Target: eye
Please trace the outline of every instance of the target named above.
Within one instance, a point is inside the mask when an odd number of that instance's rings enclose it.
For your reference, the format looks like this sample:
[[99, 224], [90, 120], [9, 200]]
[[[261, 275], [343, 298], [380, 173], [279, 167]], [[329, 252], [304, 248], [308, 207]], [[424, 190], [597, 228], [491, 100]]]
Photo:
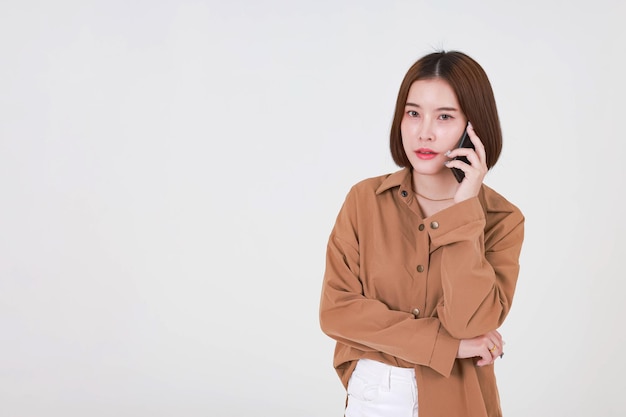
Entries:
[[417, 117], [418, 115], [417, 111], [413, 110], [408, 110], [407, 113], [408, 116], [413, 117]]
[[452, 116], [451, 116], [447, 114], [444, 114], [440, 115], [440, 117], [442, 120], [447, 120], [452, 119]]

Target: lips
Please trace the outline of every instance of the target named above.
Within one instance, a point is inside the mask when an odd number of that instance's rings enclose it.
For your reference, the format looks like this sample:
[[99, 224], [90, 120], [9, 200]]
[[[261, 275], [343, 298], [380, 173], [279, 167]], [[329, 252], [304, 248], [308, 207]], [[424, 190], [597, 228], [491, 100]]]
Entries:
[[425, 160], [429, 160], [435, 158], [438, 154], [438, 153], [430, 149], [426, 148], [420, 148], [415, 151], [416, 156], [420, 159]]

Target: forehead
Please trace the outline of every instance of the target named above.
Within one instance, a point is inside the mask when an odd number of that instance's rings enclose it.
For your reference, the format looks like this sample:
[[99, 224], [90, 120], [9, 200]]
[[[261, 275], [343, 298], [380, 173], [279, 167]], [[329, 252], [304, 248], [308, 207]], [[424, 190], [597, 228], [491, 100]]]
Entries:
[[458, 107], [458, 101], [453, 89], [445, 80], [438, 78], [433, 79], [427, 79], [414, 81], [409, 90], [407, 98], [407, 103], [412, 103], [422, 106], [429, 105]]

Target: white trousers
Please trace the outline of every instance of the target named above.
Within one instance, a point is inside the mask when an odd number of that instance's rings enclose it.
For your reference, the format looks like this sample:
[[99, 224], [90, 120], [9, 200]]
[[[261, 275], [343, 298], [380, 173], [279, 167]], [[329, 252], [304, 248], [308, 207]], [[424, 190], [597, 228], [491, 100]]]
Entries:
[[344, 417], [418, 417], [417, 391], [414, 368], [400, 368], [384, 364], [380, 362], [367, 359], [360, 359], [349, 381], [347, 390], [348, 400]]

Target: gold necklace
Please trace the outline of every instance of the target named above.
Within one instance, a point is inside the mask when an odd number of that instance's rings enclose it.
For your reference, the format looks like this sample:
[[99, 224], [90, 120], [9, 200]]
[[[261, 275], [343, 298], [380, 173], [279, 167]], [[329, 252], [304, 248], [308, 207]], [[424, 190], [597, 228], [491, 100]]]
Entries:
[[427, 197], [421, 194], [416, 191], [415, 192], [416, 194], [421, 197], [427, 200], [436, 202], [445, 201], [451, 200], [455, 198], [454, 197], [441, 199], [435, 199]]

